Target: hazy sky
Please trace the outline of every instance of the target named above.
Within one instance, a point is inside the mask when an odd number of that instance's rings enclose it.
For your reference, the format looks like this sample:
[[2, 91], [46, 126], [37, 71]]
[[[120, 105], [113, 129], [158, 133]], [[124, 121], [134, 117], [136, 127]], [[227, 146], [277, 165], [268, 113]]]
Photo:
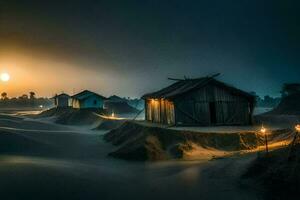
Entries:
[[18, 95], [33, 90], [39, 95], [50, 96], [55, 93], [62, 91], [71, 93], [86, 89], [93, 90], [107, 96], [114, 94], [125, 96], [140, 96], [144, 93], [158, 89], [171, 83], [166, 77], [177, 77], [181, 78], [185, 75], [192, 78], [209, 75], [218, 72], [222, 73], [220, 79], [247, 91], [255, 91], [261, 95], [267, 94], [279, 95], [281, 84], [285, 82], [299, 82], [300, 72], [300, 21], [299, 2], [290, 0], [217, 0], [201, 1], [175, 0], [171, 1], [163, 0], [122, 0], [66, 1], [0, 0], [0, 72], [8, 72], [11, 76], [11, 81], [4, 83], [0, 83], [0, 91], [6, 91], [11, 95]]

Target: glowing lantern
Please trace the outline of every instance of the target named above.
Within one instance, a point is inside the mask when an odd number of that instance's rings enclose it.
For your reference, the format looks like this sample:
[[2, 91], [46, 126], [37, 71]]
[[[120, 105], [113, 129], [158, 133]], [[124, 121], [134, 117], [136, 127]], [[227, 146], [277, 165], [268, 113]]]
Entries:
[[300, 124], [297, 124], [295, 127], [296, 131], [299, 132], [300, 132]]
[[266, 128], [262, 125], [261, 130], [260, 130], [262, 134], [264, 134], [265, 139], [265, 143], [266, 153], [268, 153], [268, 140], [266, 132], [267, 132]]
[[114, 111], [113, 113], [112, 111], [111, 117], [115, 117]]
[[263, 125], [260, 130], [261, 132], [261, 133], [265, 134], [266, 133], [266, 129]]

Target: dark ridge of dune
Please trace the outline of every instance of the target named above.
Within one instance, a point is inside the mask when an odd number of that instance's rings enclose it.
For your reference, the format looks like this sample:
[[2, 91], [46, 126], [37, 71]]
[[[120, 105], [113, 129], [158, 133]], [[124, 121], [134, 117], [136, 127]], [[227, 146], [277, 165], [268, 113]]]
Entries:
[[271, 111], [266, 113], [266, 115], [300, 115], [300, 92], [297, 92], [299, 93], [292, 94], [283, 98], [277, 107]]
[[295, 124], [300, 122], [300, 92], [298, 93], [292, 94], [283, 98], [278, 106], [272, 110], [268, 112], [264, 113], [260, 115], [254, 116], [254, 119], [255, 123], [260, 124], [262, 123], [271, 125], [282, 126], [286, 126], [286, 127], [290, 126], [294, 126]]
[[70, 125], [93, 125], [95, 126], [94, 130], [109, 130], [117, 128], [123, 123], [126, 121], [124, 120], [119, 120], [104, 118], [100, 115], [106, 114], [108, 112], [100, 109], [83, 109], [63, 108], [52, 108], [54, 109], [47, 110], [41, 113], [34, 117], [42, 118], [45, 117], [54, 118], [54, 122], [59, 124]]
[[263, 143], [263, 139], [254, 132], [226, 133], [205, 133], [186, 131], [166, 129], [166, 128], [152, 127], [133, 122], [126, 122], [118, 128], [111, 131], [104, 136], [105, 140], [119, 147], [116, 151], [110, 153], [109, 155], [117, 158], [142, 161], [151, 160], [151, 161], [178, 158], [183, 158], [187, 157], [189, 153], [200, 148], [205, 153], [206, 150], [226, 151], [234, 151], [252, 149], [256, 148]]
[[71, 125], [92, 125], [96, 123], [100, 123], [103, 119], [98, 115], [105, 114], [105, 111], [101, 109], [84, 109], [64, 108], [53, 108], [48, 110], [47, 110], [37, 115], [36, 117], [53, 117], [55, 122], [60, 124]]
[[3, 154], [8, 154], [29, 155], [34, 155], [45, 154], [45, 152], [49, 154], [53, 153], [54, 151], [53, 150], [50, 146], [45, 143], [38, 141], [35, 140], [29, 137], [27, 137], [21, 134], [15, 133], [12, 131], [8, 132], [2, 131], [0, 131], [0, 153]]
[[3, 128], [15, 128], [19, 129], [36, 130], [46, 130], [48, 131], [53, 130], [57, 130], [58, 128], [58, 127], [40, 122], [37, 121], [25, 120], [23, 118], [4, 116], [5, 117], [0, 116], [0, 127]]
[[122, 120], [106, 119], [102, 119], [102, 122], [95, 128], [93, 129], [96, 130], [111, 130], [119, 127], [127, 120]]
[[300, 122], [300, 115], [288, 115], [270, 114], [263, 114], [254, 117], [255, 124], [263, 124], [272, 126], [283, 127], [294, 127], [295, 125], [296, 124]]
[[105, 104], [106, 110], [107, 108], [108, 113], [113, 113], [113, 112], [117, 114], [121, 114], [138, 113], [139, 111], [139, 110], [129, 105], [127, 102], [123, 101], [112, 101], [110, 102], [106, 102]]
[[99, 109], [73, 109], [71, 112], [67, 113], [65, 113], [59, 116], [56, 121], [57, 123], [69, 125], [91, 125], [97, 123], [98, 123], [102, 120], [101, 119], [97, 114], [103, 114], [103, 111]]
[[297, 144], [294, 149], [292, 159], [288, 159], [290, 151], [290, 147], [287, 147], [270, 152], [268, 156], [262, 155], [258, 156], [252, 163], [247, 170], [245, 174], [241, 177], [241, 181], [245, 186], [249, 186], [258, 188], [264, 191], [265, 195], [265, 199], [299, 199], [300, 177], [300, 161], [299, 157], [300, 153], [300, 144]]

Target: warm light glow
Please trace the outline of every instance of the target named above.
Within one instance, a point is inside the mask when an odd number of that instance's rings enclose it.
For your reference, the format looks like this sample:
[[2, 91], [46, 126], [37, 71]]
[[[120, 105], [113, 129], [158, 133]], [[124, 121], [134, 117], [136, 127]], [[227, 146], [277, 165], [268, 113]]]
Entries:
[[296, 131], [300, 132], [300, 124], [297, 124], [295, 127]]
[[6, 82], [10, 80], [10, 75], [7, 73], [2, 73], [0, 76], [1, 81]]
[[158, 99], [151, 99], [151, 104], [156, 105], [160, 102], [159, 101]]
[[125, 118], [115, 117], [103, 115], [100, 115], [95, 113], [95, 115], [96, 115], [102, 118], [107, 119], [115, 120], [119, 120], [132, 119], [130, 118]]
[[263, 125], [260, 131], [261, 131], [261, 133], [265, 134], [266, 132], [266, 130]]
[[[82, 68], [79, 64], [72, 60], [66, 60], [62, 58], [49, 58], [48, 55], [41, 54], [24, 50], [20, 51], [15, 49], [12, 51], [0, 52], [0, 86], [1, 92], [6, 92], [10, 98], [17, 97], [26, 94], [30, 91], [34, 91], [38, 96], [45, 97], [52, 97], [53, 94], [63, 91], [70, 94], [76, 93], [80, 91], [84, 88], [87, 88], [103, 95], [111, 92], [111, 88], [107, 87], [112, 83], [119, 85], [121, 80], [117, 78], [115, 80], [111, 80], [109, 76], [99, 73], [97, 73], [93, 70], [89, 70], [86, 68]], [[1, 73], [8, 73], [11, 79], [7, 82], [3, 82], [1, 78]], [[123, 96], [127, 95], [130, 96], [127, 92], [123, 92]], [[1, 43], [0, 48], [4, 48]], [[98, 85], [102, 86], [100, 89]]]
[[113, 113], [112, 111], [111, 117], [115, 117], [114, 111]]

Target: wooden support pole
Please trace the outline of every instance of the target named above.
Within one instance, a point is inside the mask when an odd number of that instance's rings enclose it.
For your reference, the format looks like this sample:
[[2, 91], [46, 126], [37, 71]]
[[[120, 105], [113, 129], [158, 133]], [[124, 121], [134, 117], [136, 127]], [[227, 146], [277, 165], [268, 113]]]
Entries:
[[265, 141], [266, 151], [267, 155], [269, 153], [268, 144], [268, 137], [266, 133], [265, 134]]
[[290, 145], [289, 153], [288, 154], [288, 159], [289, 161], [292, 160], [293, 155], [296, 141], [299, 133], [300, 132], [296, 131], [293, 139]]

